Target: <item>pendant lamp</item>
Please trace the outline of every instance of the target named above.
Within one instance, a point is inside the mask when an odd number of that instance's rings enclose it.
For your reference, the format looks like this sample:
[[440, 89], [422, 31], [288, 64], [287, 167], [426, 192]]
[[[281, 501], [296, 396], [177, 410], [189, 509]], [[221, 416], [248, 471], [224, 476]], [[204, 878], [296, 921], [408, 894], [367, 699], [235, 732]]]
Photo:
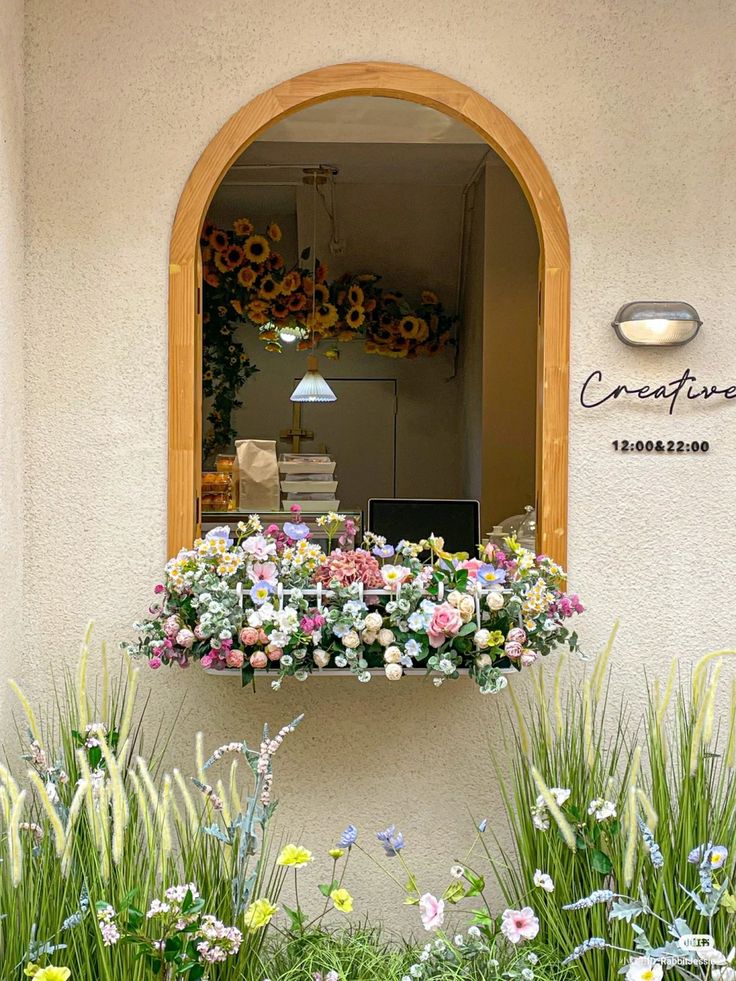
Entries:
[[290, 397], [291, 402], [314, 403], [324, 403], [336, 401], [336, 396], [318, 369], [318, 360], [316, 356], [310, 355], [307, 359], [307, 370]]
[[[327, 403], [336, 401], [337, 397], [321, 374], [318, 369], [318, 357], [313, 353], [307, 357], [307, 370], [290, 397], [290, 401], [297, 403]], [[311, 257], [312, 263], [312, 283], [316, 284], [316, 243], [317, 187], [318, 179], [322, 173], [322, 168], [310, 168], [305, 170], [304, 181], [312, 184], [314, 190], [313, 201], [313, 219]], [[311, 329], [312, 353], [316, 348], [316, 340], [314, 330], [314, 324], [316, 316], [316, 290], [313, 286], [312, 294]]]

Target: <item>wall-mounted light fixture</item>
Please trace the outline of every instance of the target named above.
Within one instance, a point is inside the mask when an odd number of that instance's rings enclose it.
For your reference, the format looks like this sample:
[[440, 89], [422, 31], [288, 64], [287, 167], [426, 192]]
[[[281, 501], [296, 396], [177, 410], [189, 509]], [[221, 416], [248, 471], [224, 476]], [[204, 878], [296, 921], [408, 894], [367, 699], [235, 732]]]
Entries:
[[679, 301], [637, 301], [626, 304], [619, 310], [613, 323], [614, 330], [621, 341], [629, 346], [675, 346], [687, 343], [696, 336], [702, 324], [698, 313], [690, 304]]

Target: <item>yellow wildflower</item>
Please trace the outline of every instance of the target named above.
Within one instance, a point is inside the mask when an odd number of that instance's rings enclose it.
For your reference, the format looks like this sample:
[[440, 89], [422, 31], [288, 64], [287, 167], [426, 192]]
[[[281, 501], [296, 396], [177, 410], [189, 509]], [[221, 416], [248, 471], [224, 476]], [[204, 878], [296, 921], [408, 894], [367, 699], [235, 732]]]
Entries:
[[38, 981], [67, 981], [71, 976], [71, 972], [69, 968], [50, 965], [43, 968], [36, 964], [31, 963], [25, 969], [24, 974], [29, 977], [33, 977]]
[[276, 863], [281, 866], [299, 868], [306, 865], [313, 860], [313, 856], [311, 852], [305, 848], [292, 844], [288, 844], [281, 850]]
[[244, 913], [243, 924], [247, 930], [254, 932], [267, 926], [274, 914], [278, 911], [278, 907], [274, 905], [266, 898], [262, 898], [253, 902]]
[[352, 912], [353, 908], [353, 899], [347, 890], [343, 888], [333, 889], [330, 895], [330, 897], [336, 909], [341, 912], [348, 913]]
[[343, 849], [339, 848], [335, 848], [330, 850], [328, 854], [329, 854], [332, 859], [337, 860], [342, 857], [345, 853]]

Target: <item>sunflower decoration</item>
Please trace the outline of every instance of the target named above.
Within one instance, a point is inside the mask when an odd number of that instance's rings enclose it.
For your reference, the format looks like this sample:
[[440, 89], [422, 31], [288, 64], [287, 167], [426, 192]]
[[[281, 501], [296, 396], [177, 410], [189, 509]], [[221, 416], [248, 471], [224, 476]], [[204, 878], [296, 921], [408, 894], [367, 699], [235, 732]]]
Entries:
[[327, 265], [316, 258], [312, 269], [307, 249], [294, 266], [287, 268], [283, 256], [272, 247], [284, 238], [280, 225], [272, 220], [262, 232], [250, 218], [237, 218], [230, 231], [206, 223], [201, 238], [203, 281], [203, 381], [204, 395], [212, 399], [204, 443], [206, 458], [227, 449], [235, 435], [231, 422], [233, 410], [239, 407], [238, 395], [247, 378], [256, 371], [235, 332], [249, 324], [257, 329], [259, 341], [269, 353], [283, 350], [280, 335], [292, 330], [299, 350], [311, 348], [314, 342], [330, 343], [325, 355], [332, 360], [339, 356], [339, 344], [361, 340], [366, 353], [395, 358], [411, 358], [436, 354], [452, 343], [455, 319], [444, 310], [436, 292], [423, 289], [416, 307], [399, 290], [383, 288], [376, 273], [347, 274], [329, 283]]
[[265, 236], [255, 234], [248, 237], [244, 244], [244, 253], [249, 262], [256, 264], [264, 262], [268, 259], [270, 252], [270, 246], [268, 240]]

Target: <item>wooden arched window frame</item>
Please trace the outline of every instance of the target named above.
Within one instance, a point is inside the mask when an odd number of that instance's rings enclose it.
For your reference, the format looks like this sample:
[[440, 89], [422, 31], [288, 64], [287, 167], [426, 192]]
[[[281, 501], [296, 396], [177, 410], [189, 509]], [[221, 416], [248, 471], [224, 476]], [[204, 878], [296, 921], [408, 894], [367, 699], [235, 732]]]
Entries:
[[200, 234], [210, 202], [225, 173], [251, 142], [272, 124], [294, 112], [323, 101], [346, 96], [378, 96], [402, 99], [431, 107], [464, 122], [480, 134], [515, 174], [533, 213], [540, 243], [536, 467], [538, 548], [564, 565], [567, 557], [570, 252], [567, 225], [557, 190], [540, 156], [520, 129], [495, 105], [470, 88], [446, 76], [417, 67], [390, 63], [348, 63], [322, 68], [291, 79], [260, 94], [231, 117], [210, 142], [195, 165], [180, 198], [171, 236], [169, 288], [169, 393], [168, 548], [171, 555], [192, 542], [199, 520], [201, 475], [202, 355]]

